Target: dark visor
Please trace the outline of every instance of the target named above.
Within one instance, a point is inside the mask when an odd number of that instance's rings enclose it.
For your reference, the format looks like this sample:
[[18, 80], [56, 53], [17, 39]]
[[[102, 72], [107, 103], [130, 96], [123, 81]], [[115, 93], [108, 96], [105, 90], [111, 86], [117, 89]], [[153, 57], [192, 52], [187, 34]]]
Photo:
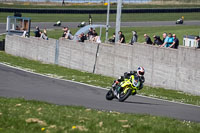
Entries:
[[141, 75], [144, 75], [144, 72], [139, 71], [140, 76]]

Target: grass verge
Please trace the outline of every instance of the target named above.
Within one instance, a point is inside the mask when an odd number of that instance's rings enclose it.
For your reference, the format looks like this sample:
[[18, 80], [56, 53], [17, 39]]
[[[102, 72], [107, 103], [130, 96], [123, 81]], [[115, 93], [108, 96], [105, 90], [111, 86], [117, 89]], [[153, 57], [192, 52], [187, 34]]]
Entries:
[[1, 35], [0, 36], [0, 41], [3, 41], [1, 40], [5, 39], [6, 34], [5, 36], [5, 34]]
[[[194, 13], [136, 13], [126, 14], [122, 14], [122, 22], [126, 22], [143, 21], [174, 21], [174, 22], [182, 16], [184, 16], [184, 17], [186, 21], [191, 20], [200, 20], [200, 13], [198, 12]], [[88, 22], [89, 15], [87, 14], [44, 14], [26, 13], [22, 13], [22, 16], [25, 17], [30, 17], [33, 23], [34, 22], [56, 22], [60, 20], [60, 21], [65, 22], [81, 22], [83, 21]], [[106, 14], [92, 14], [91, 13], [93, 22], [106, 22]], [[5, 23], [7, 19], [6, 20], [7, 16], [12, 16], [15, 14], [11, 13], [0, 13], [0, 22], [4, 22]], [[110, 22], [115, 22], [116, 20], [116, 14], [110, 14]]]
[[199, 133], [200, 127], [200, 123], [195, 123], [188, 121], [179, 121], [174, 119], [163, 117], [154, 116], [148, 115], [124, 114], [124, 113], [99, 111], [88, 109], [82, 107], [62, 106], [55, 105], [37, 101], [29, 101], [22, 99], [16, 99], [0, 98], [0, 132], [7, 133], [15, 133], [19, 132], [34, 133], [38, 133], [42, 132], [49, 133], [68, 133], [70, 132], [75, 133], [79, 132], [96, 133], [120, 133], [124, 132], [145, 133]]
[[[114, 79], [114, 78], [85, 72], [80, 72], [80, 71], [62, 67], [60, 66], [49, 64], [42, 64], [41, 62], [30, 60], [24, 58], [12, 56], [4, 52], [0, 52], [0, 62], [6, 63], [15, 66], [30, 70], [32, 70], [37, 73], [46, 74], [46, 75], [59, 77], [63, 79], [73, 80], [76, 81], [92, 85], [99, 86], [106, 88], [110, 88], [111, 85]], [[180, 91], [171, 90], [167, 90], [162, 88], [157, 88], [149, 87], [145, 86], [138, 94], [142, 94], [142, 95], [154, 97], [169, 100], [192, 104], [196, 105], [200, 105], [200, 96], [196, 96], [184, 93]]]

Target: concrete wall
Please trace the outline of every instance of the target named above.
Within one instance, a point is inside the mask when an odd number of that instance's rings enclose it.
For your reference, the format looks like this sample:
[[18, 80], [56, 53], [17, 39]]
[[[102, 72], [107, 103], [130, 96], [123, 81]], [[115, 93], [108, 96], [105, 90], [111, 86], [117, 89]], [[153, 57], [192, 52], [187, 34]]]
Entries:
[[25, 38], [14, 36], [6, 36], [6, 52], [18, 56], [25, 57], [31, 59], [37, 60], [48, 63], [53, 63], [70, 68], [79, 70], [84, 71], [91, 72], [108, 76], [117, 77], [121, 75], [125, 72], [132, 70], [136, 70], [138, 66], [142, 66], [145, 68], [146, 72], [145, 76], [146, 80], [146, 84], [153, 86], [162, 87], [171, 89], [180, 90], [194, 94], [200, 95], [200, 50], [192, 48], [182, 47], [178, 49], [160, 48], [155, 46], [140, 44], [128, 45], [118, 44], [114, 45], [106, 44], [99, 44], [88, 42], [83, 43], [79, 43], [67, 40], [59, 40], [59, 41], [52, 39], [48, 40], [43, 40], [35, 38]]
[[94, 66], [95, 62], [97, 48], [98, 44], [94, 43], [79, 43], [67, 40], [59, 40], [59, 52], [58, 63], [59, 65], [74, 69], [90, 72], [92, 73], [93, 71]]
[[7, 34], [6, 38], [5, 51], [10, 54], [17, 56], [24, 57], [30, 59], [41, 61], [45, 63], [54, 63], [55, 57], [55, 48], [56, 40], [52, 39], [48, 40], [39, 39], [34, 37], [28, 38], [21, 37], [17, 36], [8, 36]]

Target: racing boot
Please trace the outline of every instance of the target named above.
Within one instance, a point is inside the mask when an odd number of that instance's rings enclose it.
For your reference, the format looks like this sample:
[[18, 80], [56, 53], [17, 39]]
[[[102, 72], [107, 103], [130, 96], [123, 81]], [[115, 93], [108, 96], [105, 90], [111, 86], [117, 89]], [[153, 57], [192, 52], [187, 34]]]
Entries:
[[116, 91], [115, 89], [116, 93], [116, 96], [119, 100], [119, 95], [122, 89], [122, 87], [121, 86], [117, 86]]

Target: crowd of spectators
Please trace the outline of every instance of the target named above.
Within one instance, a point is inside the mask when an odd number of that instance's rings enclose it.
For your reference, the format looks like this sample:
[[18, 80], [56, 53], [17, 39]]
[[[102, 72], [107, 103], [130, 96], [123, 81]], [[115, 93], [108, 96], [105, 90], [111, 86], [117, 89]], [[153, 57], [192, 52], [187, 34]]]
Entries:
[[86, 40], [93, 41], [94, 42], [101, 43], [100, 36], [98, 36], [98, 34], [95, 29], [91, 27], [90, 29], [89, 27], [89, 30], [87, 34], [81, 33], [78, 37], [78, 41], [80, 42], [84, 42]]
[[[119, 39], [118, 43], [126, 43], [124, 33], [123, 35], [122, 31], [119, 31], [118, 33]], [[114, 32], [112, 38], [111, 37], [108, 41], [112, 43], [116, 42], [115, 41], [115, 39], [116, 37]]]
[[[144, 34], [145, 42], [143, 43], [151, 45], [156, 45], [160, 47], [166, 47], [171, 48], [178, 49], [179, 45], [179, 40], [176, 36], [176, 34], [168, 33], [163, 33], [163, 39], [161, 40], [160, 36], [156, 35], [153, 36], [153, 42], [151, 39], [147, 34]], [[91, 27], [88, 32], [87, 34], [82, 33], [79, 35], [78, 36], [78, 42], [83, 42], [86, 40], [93, 41], [99, 43], [101, 43], [100, 37], [96, 31], [96, 30]], [[45, 28], [43, 31], [40, 30], [38, 26], [37, 25], [35, 32], [35, 37], [41, 38], [45, 40], [48, 40], [47, 31]], [[69, 28], [68, 27], [64, 27], [63, 29], [63, 33], [62, 37], [71, 40], [73, 40], [73, 36]], [[138, 40], [138, 36], [136, 31], [132, 31], [132, 37], [129, 43], [129, 44], [133, 45]], [[119, 39], [118, 43], [126, 43], [125, 37], [121, 30], [118, 33]], [[114, 43], [115, 41], [116, 36], [114, 32], [111, 38], [107, 41]], [[200, 48], [200, 37], [198, 36], [196, 36], [195, 39], [197, 42], [197, 48]]]
[[166, 47], [171, 48], [178, 49], [179, 44], [179, 40], [176, 36], [176, 34], [169, 33], [167, 34], [168, 33], [163, 33], [163, 40], [161, 40], [160, 36], [155, 35], [153, 36], [154, 40], [153, 42], [152, 42], [150, 37], [146, 34], [144, 34], [145, 40], [145, 44], [156, 45], [160, 46], [161, 47]]
[[[176, 34], [168, 33], [170, 34], [164, 33], [163, 34], [163, 40], [161, 40], [160, 36], [154, 35], [153, 38], [153, 42], [151, 39], [149, 36], [150, 35], [144, 34], [144, 38], [145, 40], [144, 44], [155, 45], [157, 45], [161, 47], [167, 47], [171, 48], [178, 49], [179, 43], [179, 41], [177, 37], [176, 38]], [[129, 43], [129, 44], [133, 45], [138, 40], [138, 36], [136, 31], [132, 31], [132, 37]], [[118, 33], [119, 39], [118, 43], [126, 43], [125, 38], [125, 37], [122, 33], [122, 31], [119, 31]], [[114, 32], [112, 37], [108, 40], [109, 42], [114, 43], [115, 41], [115, 34]], [[198, 41], [199, 39], [200, 41], [200, 37], [196, 37]]]

